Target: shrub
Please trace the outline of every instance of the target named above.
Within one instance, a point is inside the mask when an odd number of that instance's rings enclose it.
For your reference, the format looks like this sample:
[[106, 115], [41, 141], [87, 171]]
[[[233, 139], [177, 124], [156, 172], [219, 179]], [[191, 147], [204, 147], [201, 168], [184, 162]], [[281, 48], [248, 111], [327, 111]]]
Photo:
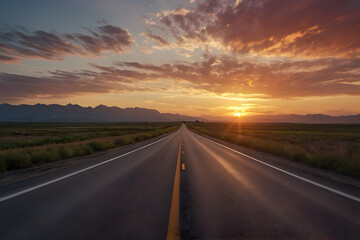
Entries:
[[5, 160], [7, 170], [13, 170], [17, 169], [30, 167], [32, 165], [31, 162], [29, 154], [22, 152], [8, 152], [3, 155], [3, 156]]
[[346, 174], [350, 174], [349, 175], [360, 178], [360, 154], [358, 155], [353, 155], [353, 157], [348, 160], [347, 165], [347, 167], [342, 171]]
[[74, 147], [73, 146], [72, 151], [73, 156], [81, 156], [85, 155], [84, 150], [84, 148], [82, 147]]
[[32, 153], [30, 158], [32, 163], [36, 165], [42, 164], [43, 163], [52, 162], [56, 161], [60, 159], [60, 157], [56, 152], [51, 150], [46, 150], [48, 151], [44, 151], [34, 152]]
[[87, 145], [94, 151], [102, 151], [107, 149], [108, 148], [106, 143], [102, 141], [96, 140], [94, 140], [90, 142]]
[[0, 157], [0, 172], [5, 172], [6, 170], [6, 163], [4, 159]]
[[129, 144], [129, 143], [128, 139], [124, 137], [119, 137], [121, 138], [118, 138], [114, 140], [114, 144], [117, 146], [120, 146]]
[[71, 158], [73, 155], [71, 151], [63, 146], [61, 146], [58, 151], [59, 153], [60, 158], [63, 159]]
[[135, 142], [137, 142], [141, 141], [145, 139], [144, 135], [138, 135], [133, 138]]
[[93, 153], [93, 149], [91, 147], [87, 146], [83, 146], [82, 151], [83, 149], [84, 155], [89, 155]]

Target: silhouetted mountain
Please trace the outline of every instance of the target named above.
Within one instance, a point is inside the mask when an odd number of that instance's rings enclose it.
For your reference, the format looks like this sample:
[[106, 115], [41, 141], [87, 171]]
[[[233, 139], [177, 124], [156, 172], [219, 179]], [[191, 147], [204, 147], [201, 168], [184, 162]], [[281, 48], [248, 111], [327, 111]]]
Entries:
[[126, 108], [124, 109], [116, 107], [109, 107], [102, 105], [100, 105], [94, 108], [90, 107], [83, 107], [76, 105], [69, 104], [65, 106], [56, 104], [48, 105], [43, 104], [29, 105], [20, 105], [0, 104], [0, 122], [160, 122], [183, 121], [189, 121], [202, 120], [204, 119], [184, 115], [165, 113], [161, 113], [156, 110], [141, 108]]
[[289, 115], [260, 115], [248, 116], [244, 117], [243, 121], [246, 122], [270, 123], [312, 123], [316, 124], [321, 123], [338, 124], [343, 123], [347, 124], [356, 123], [360, 123], [360, 114], [356, 115], [340, 116], [332, 116], [321, 114], [314, 114], [300, 115], [293, 114]]

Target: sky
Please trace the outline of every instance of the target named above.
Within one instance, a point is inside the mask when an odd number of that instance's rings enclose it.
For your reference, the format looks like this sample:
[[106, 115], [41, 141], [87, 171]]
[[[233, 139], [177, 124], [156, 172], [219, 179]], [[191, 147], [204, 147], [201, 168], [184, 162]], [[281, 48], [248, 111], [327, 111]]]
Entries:
[[237, 116], [257, 115], [306, 114], [350, 115], [360, 113], [360, 1], [356, 0], [151, 0], [65, 0], [59, 1], [37, 0], [0, 0], [0, 103], [21, 104], [78, 104], [82, 106], [96, 106], [102, 104], [110, 106], [151, 108], [163, 112], [176, 113], [215, 119]]

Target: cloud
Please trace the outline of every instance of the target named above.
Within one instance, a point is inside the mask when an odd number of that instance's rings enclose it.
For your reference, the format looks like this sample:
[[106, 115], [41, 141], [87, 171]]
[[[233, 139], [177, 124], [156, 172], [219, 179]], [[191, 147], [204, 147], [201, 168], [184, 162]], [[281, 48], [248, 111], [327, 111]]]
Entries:
[[84, 70], [72, 72], [56, 71], [38, 76], [30, 76], [4, 73], [0, 73], [0, 96], [2, 101], [16, 101], [27, 98], [60, 97], [99, 93], [139, 91], [149, 91], [153, 92], [166, 91], [166, 85], [176, 82], [178, 89], [185, 89], [189, 93], [199, 91], [205, 91], [219, 95], [234, 94], [240, 94], [259, 98], [292, 99], [307, 97], [345, 95], [360, 96], [360, 58], [327, 58], [307, 60], [295, 60], [287, 58], [275, 61], [264, 61], [260, 62], [256, 59], [245, 60], [241, 57], [204, 55], [202, 61], [191, 61], [175, 62], [159, 65], [136, 62], [118, 62], [111, 66], [102, 66], [91, 64], [93, 70]]
[[162, 37], [151, 33], [144, 33], [144, 37], [145, 36], [150, 39], [158, 43], [160, 46], [165, 47], [170, 45], [170, 42], [166, 40]]
[[16, 62], [17, 59], [13, 57], [10, 56], [0, 55], [0, 62], [4, 62], [11, 63]]
[[[356, 0], [306, 0], [298, 1], [276, 0], [243, 0], [239, 1], [229, 0], [200, 0], [187, 5], [187, 7], [162, 11], [157, 14], [152, 15], [153, 27], [163, 32], [163, 36], [171, 35], [171, 39], [176, 39], [176, 43], [164, 38], [173, 47], [183, 48], [191, 51], [200, 46], [204, 49], [206, 53], [201, 61], [185, 62], [176, 62], [158, 66], [152, 65], [134, 64], [126, 66], [160, 75], [164, 78], [175, 79], [192, 83], [196, 88], [219, 94], [254, 94], [269, 98], [285, 99], [318, 96], [351, 95], [360, 95], [360, 30], [360, 2]], [[209, 54], [215, 52], [218, 56]]]
[[107, 93], [113, 92], [117, 93], [121, 92], [138, 91], [143, 91], [148, 90], [144, 87], [139, 87], [133, 79], [142, 73], [136, 73], [132, 75], [130, 71], [124, 70], [114, 71], [110, 68], [103, 68], [97, 67], [103, 71], [98, 72], [86, 70], [76, 72], [56, 71], [41, 75], [42, 76], [32, 76], [4, 73], [0, 73], [0, 101], [7, 102], [15, 102], [23, 99], [34, 98], [61, 98], [86, 94]]
[[111, 25], [103, 25], [93, 30], [87, 29], [88, 34], [80, 33], [66, 33], [60, 34], [43, 31], [30, 32], [23, 29], [11, 29], [5, 32], [0, 32], [0, 47], [1, 53], [0, 60], [1, 62], [10, 63], [17, 61], [21, 61], [25, 59], [37, 59], [60, 60], [69, 55], [98, 55], [107, 51], [113, 51], [119, 53], [123, 53], [129, 50], [134, 43], [134, 38], [127, 30]]
[[98, 54], [104, 51], [112, 50], [118, 53], [122, 53], [129, 49], [129, 48], [134, 42], [132, 35], [125, 29], [124, 29], [110, 25], [105, 25], [98, 28], [98, 32], [93, 32], [89, 35], [82, 34], [80, 33], [74, 34], [76, 41], [80, 43], [85, 50], [91, 53]]
[[340, 59], [336, 58], [326, 59], [304, 60], [291, 60], [287, 59], [269, 62], [245, 61], [235, 57], [224, 56], [220, 57], [210, 56], [204, 56], [203, 60], [199, 62], [185, 62], [159, 65], [143, 64], [136, 62], [128, 62], [118, 63], [118, 66], [128, 67], [136, 69], [142, 73], [146, 73], [149, 78], [156, 79], [173, 79], [192, 83], [194, 88], [200, 89], [219, 94], [229, 93], [238, 94], [257, 94], [267, 98], [285, 99], [303, 97], [322, 96], [345, 95], [360, 95], [360, 58], [350, 59]]
[[236, 1], [202, 0], [190, 5], [180, 13], [169, 10], [156, 15], [158, 19], [157, 24], [165, 31], [171, 33], [178, 41], [178, 45], [185, 41], [201, 44], [208, 44], [215, 43], [224, 48], [231, 48], [235, 53], [280, 56], [278, 55], [313, 57], [358, 57], [360, 52], [360, 2], [356, 0], [305, 0], [299, 1], [277, 0], [248, 0]]

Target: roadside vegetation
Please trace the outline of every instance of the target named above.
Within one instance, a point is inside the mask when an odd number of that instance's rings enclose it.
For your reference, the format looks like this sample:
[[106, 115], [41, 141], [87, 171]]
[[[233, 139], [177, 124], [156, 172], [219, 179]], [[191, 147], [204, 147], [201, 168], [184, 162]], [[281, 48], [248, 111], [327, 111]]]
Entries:
[[225, 123], [186, 123], [189, 128], [203, 134], [243, 146], [281, 156], [291, 160], [304, 163], [311, 166], [320, 168], [355, 177], [360, 178], [360, 125], [343, 125], [301, 124], [257, 124]]
[[79, 156], [89, 155], [95, 152], [102, 151], [120, 146], [125, 145], [155, 137], [176, 130], [180, 125], [180, 123], [121, 123], [117, 124], [0, 124], [0, 172], [25, 168]]

